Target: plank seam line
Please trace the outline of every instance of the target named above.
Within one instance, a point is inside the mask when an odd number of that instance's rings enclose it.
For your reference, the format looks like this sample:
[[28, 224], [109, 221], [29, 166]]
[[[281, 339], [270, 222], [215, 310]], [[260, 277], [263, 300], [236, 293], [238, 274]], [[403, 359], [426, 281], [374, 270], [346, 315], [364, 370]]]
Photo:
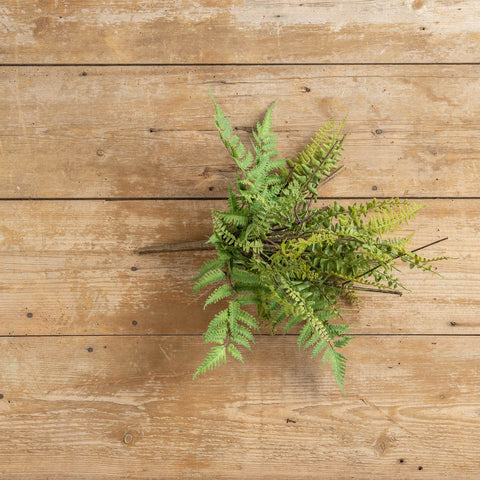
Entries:
[[311, 66], [410, 66], [475, 66], [480, 65], [480, 62], [367, 62], [363, 63], [355, 62], [298, 62], [288, 63], [284, 62], [274, 63], [181, 63], [158, 63], [154, 62], [150, 63], [145, 63], [0, 63], [0, 67], [197, 67], [222, 66], [229, 67], [233, 66], [244, 67], [258, 67]]
[[[196, 334], [51, 334], [38, 334], [0, 335], [0, 338], [69, 338], [96, 337], [100, 338], [107, 337], [130, 337], [134, 338], [145, 337], [186, 337], [184, 338], [195, 337], [199, 338], [203, 337], [203, 334], [200, 333]], [[480, 334], [468, 334], [470, 333], [460, 334], [432, 333], [357, 333], [359, 334], [351, 333], [355, 337], [480, 337]], [[279, 334], [275, 337], [298, 337], [298, 334]], [[272, 334], [255, 334], [255, 337], [272, 337]]]
[[[0, 201], [10, 202], [17, 201], [105, 201], [110, 202], [133, 201], [200, 201], [219, 200], [226, 201], [228, 197], [17, 197], [0, 197]], [[396, 198], [403, 199], [426, 200], [479, 200], [480, 196], [393, 196]], [[376, 198], [380, 200], [392, 198], [389, 196], [332, 196], [330, 197], [318, 197], [318, 200], [367, 200], [372, 198]]]

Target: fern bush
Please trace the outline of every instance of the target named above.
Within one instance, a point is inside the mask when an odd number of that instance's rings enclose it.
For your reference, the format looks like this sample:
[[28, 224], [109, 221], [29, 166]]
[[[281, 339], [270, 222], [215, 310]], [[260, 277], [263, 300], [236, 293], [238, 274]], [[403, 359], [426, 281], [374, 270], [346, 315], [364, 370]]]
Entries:
[[[228, 357], [243, 362], [242, 348], [250, 349], [256, 332], [266, 325], [274, 334], [281, 325], [285, 334], [294, 327], [299, 328], [298, 345], [303, 350], [310, 349], [312, 357], [322, 355], [322, 361], [330, 364], [339, 386], [343, 390], [347, 358], [339, 351], [353, 339], [346, 334], [350, 326], [341, 322], [339, 299], [344, 297], [353, 302], [357, 302], [356, 290], [365, 290], [399, 294], [398, 288], [404, 288], [395, 274], [395, 258], [407, 263], [411, 267], [432, 272], [432, 262], [442, 258], [427, 259], [406, 248], [411, 238], [395, 238], [390, 235], [416, 215], [421, 205], [396, 198], [343, 206], [336, 203], [321, 208], [316, 206], [318, 188], [332, 178], [343, 168], [339, 166], [345, 136], [343, 132], [344, 122], [337, 126], [331, 121], [319, 130], [308, 146], [293, 159], [283, 159], [277, 149], [277, 135], [273, 134], [272, 119], [273, 104], [253, 131], [252, 148], [248, 150], [234, 132], [228, 119], [212, 96], [216, 111], [214, 119], [222, 141], [237, 167], [236, 181], [229, 185], [228, 211], [212, 211], [213, 234], [208, 241], [214, 245], [217, 255], [201, 267], [193, 291], [208, 287], [213, 289], [204, 306], [224, 300], [228, 301], [227, 307], [215, 315], [204, 335], [205, 341], [214, 345], [195, 373], [194, 378], [226, 362]], [[256, 305], [257, 317], [253, 316], [244, 308], [248, 305]]]

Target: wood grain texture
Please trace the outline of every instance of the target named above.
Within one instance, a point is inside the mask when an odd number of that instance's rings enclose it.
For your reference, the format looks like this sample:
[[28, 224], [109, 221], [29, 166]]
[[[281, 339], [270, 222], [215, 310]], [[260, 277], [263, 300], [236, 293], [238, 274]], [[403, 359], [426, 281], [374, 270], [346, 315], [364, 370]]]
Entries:
[[2, 5], [0, 29], [0, 62], [7, 63], [275, 63], [334, 63], [461, 62], [479, 62], [479, 4], [474, 0], [447, 1], [411, 0], [391, 0], [381, 3], [370, 1], [317, 1], [293, 2], [289, 0], [244, 2], [233, 0], [218, 3], [210, 0], [173, 2], [169, 1], [113, 0], [106, 2], [78, 0], [24, 0], [20, 2], [10, 1]]
[[[480, 260], [479, 193], [480, 123], [480, 13], [477, 0], [360, 0], [289, 2], [127, 0], [10, 0], [0, 6], [0, 480], [123, 479], [406, 479], [477, 479], [480, 469]], [[417, 232], [412, 248], [448, 236], [449, 240], [430, 247], [424, 254], [454, 257], [437, 265], [444, 278], [403, 269], [400, 275], [411, 291], [400, 297], [362, 292], [360, 310], [344, 305], [344, 316], [356, 338], [343, 352], [349, 358], [345, 396], [341, 395], [329, 369], [298, 350], [296, 336], [257, 336], [254, 352], [245, 354], [246, 365], [230, 364], [193, 382], [192, 375], [208, 350], [201, 335], [217, 308], [201, 309], [208, 292], [191, 297], [192, 278], [212, 252], [196, 251], [136, 255], [139, 246], [204, 241], [211, 233], [210, 208], [223, 208], [228, 184], [235, 172], [213, 126], [209, 86], [244, 142], [271, 102], [278, 98], [274, 120], [284, 155], [292, 157], [327, 119], [340, 120], [348, 113], [345, 171], [321, 190], [324, 198], [390, 197], [435, 197], [403, 233]]]
[[143, 337], [0, 338], [1, 417], [0, 475], [9, 479], [145, 479], [149, 478], [236, 479], [401, 479], [476, 478], [480, 465], [480, 390], [478, 384], [480, 353], [478, 337], [393, 337], [361, 337], [344, 350], [350, 361], [346, 381], [346, 397], [340, 394], [330, 371], [298, 350], [295, 337], [259, 338], [252, 354], [246, 356], [247, 365], [228, 363], [215, 372], [194, 381], [190, 377], [206, 351], [200, 337], [147, 338]]
[[348, 112], [347, 128], [350, 132], [344, 155], [346, 170], [323, 188], [322, 196], [370, 197], [374, 188], [376, 196], [400, 196], [477, 197], [479, 190], [480, 122], [480, 65], [470, 66], [343, 66], [155, 67], [24, 67], [0, 69], [0, 198], [54, 198], [89, 197], [221, 198], [226, 196], [228, 181], [234, 177], [234, 168], [212, 124], [213, 106], [208, 94], [209, 86], [242, 138], [248, 142], [248, 130], [264, 113], [273, 100], [278, 99], [274, 120], [284, 155], [294, 156], [325, 121], [332, 118], [340, 121]]
[[[202, 305], [209, 292], [190, 297], [193, 278], [204, 261], [211, 256], [212, 252], [177, 252], [154, 255], [135, 255], [134, 251], [141, 246], [153, 243], [170, 243], [207, 239], [211, 233], [210, 208], [226, 208], [224, 201], [171, 201], [18, 201], [0, 202], [0, 252], [2, 267], [0, 271], [0, 335], [43, 334], [197, 334], [203, 332], [217, 308], [213, 305], [203, 312]], [[444, 278], [403, 268], [402, 279], [411, 290], [400, 297], [362, 292], [360, 310], [345, 304], [345, 321], [353, 323], [355, 333], [473, 333], [480, 334], [480, 266], [478, 213], [480, 209], [480, 200], [425, 200], [427, 206], [405, 230], [405, 234], [416, 232], [412, 249], [448, 235], [449, 239], [422, 252], [429, 256], [450, 255], [453, 259], [437, 264]]]

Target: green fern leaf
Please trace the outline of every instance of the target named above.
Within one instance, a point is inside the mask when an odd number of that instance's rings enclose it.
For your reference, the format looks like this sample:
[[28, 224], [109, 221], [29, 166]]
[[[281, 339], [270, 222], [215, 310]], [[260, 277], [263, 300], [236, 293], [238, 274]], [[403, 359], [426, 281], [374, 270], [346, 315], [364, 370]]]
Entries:
[[335, 378], [343, 393], [344, 380], [346, 369], [346, 358], [341, 354], [332, 348], [328, 348], [325, 353], [322, 359], [322, 363], [327, 362], [329, 363], [332, 369]]
[[298, 316], [292, 316], [289, 320], [285, 326], [284, 330], [284, 334], [285, 334], [292, 328], [299, 323], [300, 323], [303, 321], [303, 317], [300, 315], [296, 315]]
[[216, 303], [221, 300], [230, 296], [234, 293], [233, 292], [229, 285], [225, 284], [223, 284], [215, 289], [210, 295], [207, 299], [204, 305], [205, 310], [206, 306], [212, 303]]
[[212, 270], [216, 270], [221, 268], [225, 266], [225, 262], [229, 258], [223, 255], [208, 261], [204, 263], [200, 269], [198, 274], [194, 279], [194, 280], [198, 280], [205, 275], [208, 271]]
[[227, 348], [229, 354], [235, 359], [243, 363], [243, 357], [240, 351], [231, 343], [230, 343]]
[[[421, 206], [408, 200], [396, 198], [368, 201], [346, 205], [335, 202], [324, 206], [315, 205], [319, 188], [344, 169], [339, 164], [343, 150], [345, 119], [338, 128], [332, 120], [320, 128], [309, 144], [292, 160], [284, 160], [277, 148], [278, 135], [274, 134], [272, 119], [274, 104], [269, 107], [264, 117], [252, 131], [251, 146], [245, 147], [214, 98], [215, 124], [222, 141], [236, 165], [235, 179], [228, 185], [228, 210], [212, 210], [213, 232], [208, 241], [216, 248], [217, 258], [206, 262], [195, 279], [194, 293], [207, 285], [215, 287], [206, 300], [205, 306], [228, 299], [228, 307], [214, 316], [205, 333], [205, 341], [215, 345], [194, 376], [225, 362], [227, 354], [243, 362], [240, 346], [250, 349], [260, 325], [275, 333], [278, 325], [285, 322], [284, 333], [299, 326], [298, 345], [300, 350], [310, 349], [313, 358], [322, 353], [322, 361], [330, 364], [335, 378], [343, 392], [347, 359], [335, 349], [344, 348], [353, 337], [345, 336], [349, 326], [335, 321], [341, 317], [340, 296], [355, 302], [357, 290], [382, 291], [404, 288], [399, 280], [394, 260], [406, 262], [410, 267], [434, 273], [432, 263], [445, 257], [427, 259], [406, 248], [410, 238], [393, 238], [389, 235], [414, 218]], [[257, 305], [256, 317], [242, 308], [247, 305]]]
[[211, 349], [209, 353], [205, 359], [193, 375], [193, 380], [199, 375], [204, 374], [209, 371], [217, 367], [221, 364], [226, 362], [226, 350], [225, 346], [216, 346]]
[[237, 335], [234, 340], [232, 339], [234, 342], [245, 347], [246, 348], [250, 351], [251, 351], [251, 347], [249, 342], [245, 337], [241, 335]]
[[193, 288], [193, 292], [195, 293], [201, 289], [213, 283], [226, 279], [226, 276], [224, 272], [217, 268], [212, 270], [207, 271], [196, 283]]

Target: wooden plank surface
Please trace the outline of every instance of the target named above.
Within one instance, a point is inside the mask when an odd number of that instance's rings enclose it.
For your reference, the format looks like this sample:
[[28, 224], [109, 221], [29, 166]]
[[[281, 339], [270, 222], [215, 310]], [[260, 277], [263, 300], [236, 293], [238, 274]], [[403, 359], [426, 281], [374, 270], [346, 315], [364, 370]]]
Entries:
[[2, 198], [132, 197], [185, 198], [225, 197], [229, 180], [234, 177], [233, 165], [214, 130], [212, 104], [208, 94], [209, 85], [243, 139], [248, 141], [248, 130], [263, 114], [273, 100], [278, 99], [274, 120], [284, 155], [294, 156], [325, 121], [332, 118], [340, 121], [348, 112], [346, 149], [344, 155], [347, 170], [322, 189], [323, 196], [404, 196], [477, 197], [479, 190], [480, 122], [480, 66], [344, 66], [154, 67], [34, 67], [0, 68], [0, 194]]
[[[0, 480], [177, 478], [200, 479], [473, 479], [480, 470], [480, 346], [479, 160], [480, 156], [480, 11], [476, 0], [307, 1], [247, 2], [111, 0], [13, 0], [0, 5], [0, 453]], [[344, 172], [322, 190], [322, 196], [351, 204], [355, 198], [398, 196], [424, 198], [428, 206], [403, 233], [417, 232], [414, 248], [446, 236], [450, 239], [424, 251], [431, 256], [448, 255], [454, 258], [437, 265], [444, 278], [403, 269], [400, 277], [412, 289], [401, 297], [363, 293], [359, 311], [345, 304], [345, 318], [357, 338], [344, 350], [349, 360], [345, 396], [341, 395], [330, 371], [296, 347], [296, 336], [257, 336], [254, 351], [245, 355], [246, 365], [230, 364], [193, 382], [192, 374], [208, 350], [201, 335], [217, 308], [201, 309], [207, 292], [190, 298], [191, 279], [212, 251], [139, 256], [133, 251], [143, 245], [205, 239], [211, 234], [210, 208], [223, 208], [228, 184], [235, 171], [213, 127], [209, 86], [243, 140], [248, 141], [251, 126], [277, 98], [274, 120], [284, 154], [292, 157], [327, 119], [348, 117]]]
[[[224, 201], [170, 201], [18, 201], [0, 202], [0, 253], [2, 267], [0, 271], [0, 335], [47, 334], [201, 334], [217, 309], [213, 305], [203, 312], [202, 305], [209, 291], [190, 298], [192, 279], [204, 261], [211, 256], [211, 252], [182, 252], [140, 256], [133, 253], [138, 247], [154, 243], [169, 243], [207, 239], [211, 233], [210, 209], [226, 207]], [[345, 320], [352, 323], [355, 333], [480, 333], [480, 266], [478, 214], [480, 210], [480, 200], [424, 200], [427, 206], [405, 230], [405, 234], [416, 232], [413, 248], [446, 236], [450, 239], [423, 251], [428, 256], [450, 255], [453, 259], [437, 264], [444, 278], [403, 268], [402, 279], [411, 290], [401, 297], [368, 293], [363, 294], [360, 310], [345, 304]]]
[[134, 337], [0, 338], [1, 417], [0, 473], [2, 478], [99, 479], [109, 478], [280, 479], [401, 479], [476, 478], [480, 467], [480, 390], [478, 384], [480, 353], [478, 337], [360, 337], [348, 347], [349, 368], [346, 380], [346, 396], [341, 395], [330, 372], [298, 350], [295, 338], [259, 338], [245, 365], [231, 363], [193, 382], [190, 376], [206, 352], [200, 337], [144, 338]]
[[264, 0], [252, 2], [172, 1], [114, 0], [107, 2], [77, 0], [5, 1], [1, 8], [0, 37], [0, 63], [201, 63], [320, 63], [473, 62], [479, 62], [479, 9], [476, 0], [442, 1], [418, 0], [391, 0], [386, 2], [358, 1], [331, 2], [326, 0], [298, 2], [283, 0], [272, 2]]

